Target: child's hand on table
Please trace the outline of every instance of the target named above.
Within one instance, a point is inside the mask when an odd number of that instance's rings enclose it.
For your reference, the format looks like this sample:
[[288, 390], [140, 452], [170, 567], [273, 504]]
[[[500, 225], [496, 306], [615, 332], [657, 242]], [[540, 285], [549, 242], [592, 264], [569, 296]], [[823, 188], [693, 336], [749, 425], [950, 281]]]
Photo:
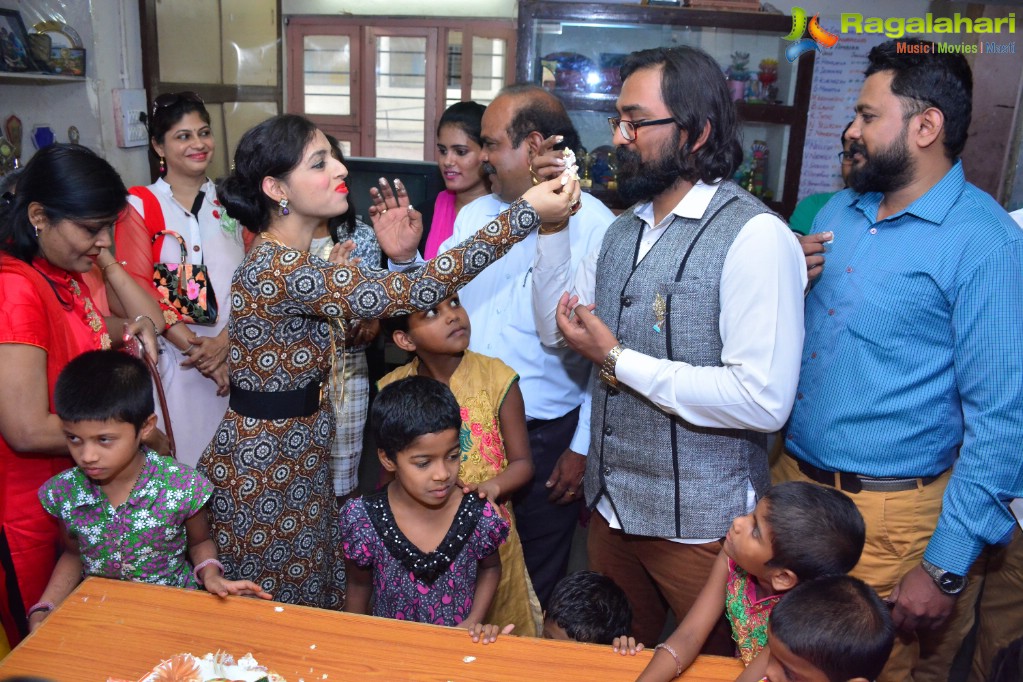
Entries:
[[509, 624], [503, 627], [493, 624], [483, 624], [479, 623], [471, 624], [463, 624], [461, 625], [467, 629], [473, 642], [478, 642], [484, 645], [495, 642], [500, 634], [509, 634], [514, 630], [515, 624]]
[[254, 596], [263, 599], [268, 600], [272, 599], [272, 595], [264, 591], [262, 587], [252, 581], [246, 580], [227, 580], [221, 575], [217, 574], [205, 579], [204, 584], [206, 590], [221, 597], [226, 597], [230, 595], [245, 596]]
[[30, 633], [37, 629], [51, 612], [50, 610], [40, 610], [32, 613], [28, 618], [28, 631]]
[[620, 636], [613, 639], [613, 651], [622, 655], [634, 655], [644, 649], [644, 644], [636, 642], [635, 638], [631, 636]]

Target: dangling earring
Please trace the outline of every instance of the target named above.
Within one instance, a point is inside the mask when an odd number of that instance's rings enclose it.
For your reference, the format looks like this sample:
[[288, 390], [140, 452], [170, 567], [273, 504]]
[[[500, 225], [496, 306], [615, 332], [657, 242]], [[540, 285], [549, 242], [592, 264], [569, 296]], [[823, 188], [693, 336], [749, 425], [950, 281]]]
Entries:
[[38, 225], [33, 224], [36, 239], [38, 240], [40, 233], [40, 229]]
[[166, 167], [164, 157], [161, 156], [159, 162], [159, 172], [163, 175], [166, 171]]
[[280, 210], [280, 215], [285, 216], [289, 214], [290, 212], [288, 208], [289, 201], [286, 197], [279, 200], [279, 204]]

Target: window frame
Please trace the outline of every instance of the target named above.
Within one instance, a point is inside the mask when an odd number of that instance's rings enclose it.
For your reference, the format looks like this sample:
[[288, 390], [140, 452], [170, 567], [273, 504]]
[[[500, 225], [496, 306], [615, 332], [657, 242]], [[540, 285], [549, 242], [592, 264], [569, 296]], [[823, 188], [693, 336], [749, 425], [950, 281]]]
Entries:
[[[473, 38], [504, 40], [507, 47], [503, 76], [505, 85], [515, 82], [517, 29], [514, 21], [498, 19], [467, 20], [463, 18], [402, 18], [367, 16], [342, 17], [291, 15], [284, 17], [285, 48], [288, 61], [285, 88], [286, 112], [305, 115], [326, 132], [351, 143], [351, 155], [376, 157], [376, 114], [375, 85], [377, 58], [375, 40], [378, 36], [427, 37], [427, 62], [424, 112], [423, 161], [434, 159], [436, 140], [436, 124], [446, 107], [447, 81], [447, 50], [450, 31], [462, 32], [462, 50], [460, 78], [462, 100], [470, 99], [473, 84], [472, 63]], [[351, 115], [341, 116], [304, 113], [304, 38], [310, 35], [348, 35], [351, 46]]]

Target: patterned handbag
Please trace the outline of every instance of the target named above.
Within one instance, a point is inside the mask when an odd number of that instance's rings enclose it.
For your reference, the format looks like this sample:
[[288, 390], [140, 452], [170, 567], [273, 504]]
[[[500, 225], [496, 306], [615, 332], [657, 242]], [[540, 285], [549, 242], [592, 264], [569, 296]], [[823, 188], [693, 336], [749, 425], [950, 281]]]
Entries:
[[164, 235], [175, 238], [180, 245], [181, 263], [154, 263], [153, 281], [157, 289], [181, 315], [184, 322], [189, 324], [212, 325], [217, 321], [218, 308], [214, 290], [209, 280], [207, 266], [203, 264], [192, 264], [187, 262], [187, 249], [184, 241], [178, 233], [168, 230], [162, 230], [151, 237], [154, 243]]

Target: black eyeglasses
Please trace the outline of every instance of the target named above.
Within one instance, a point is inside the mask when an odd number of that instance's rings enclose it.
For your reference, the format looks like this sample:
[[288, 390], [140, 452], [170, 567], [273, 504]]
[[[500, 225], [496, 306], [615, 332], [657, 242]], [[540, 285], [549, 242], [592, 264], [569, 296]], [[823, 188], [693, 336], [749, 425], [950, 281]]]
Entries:
[[673, 118], [668, 118], [646, 121], [635, 122], [621, 119], [620, 117], [609, 117], [608, 121], [611, 127], [613, 136], [616, 131], [620, 132], [625, 140], [631, 142], [637, 140], [637, 129], [648, 126], [662, 125], [675, 122]]
[[175, 93], [167, 93], [160, 95], [154, 99], [153, 103], [152, 112], [155, 116], [157, 110], [175, 105], [183, 101], [204, 104], [203, 100], [196, 92], [190, 91], [184, 91]]

